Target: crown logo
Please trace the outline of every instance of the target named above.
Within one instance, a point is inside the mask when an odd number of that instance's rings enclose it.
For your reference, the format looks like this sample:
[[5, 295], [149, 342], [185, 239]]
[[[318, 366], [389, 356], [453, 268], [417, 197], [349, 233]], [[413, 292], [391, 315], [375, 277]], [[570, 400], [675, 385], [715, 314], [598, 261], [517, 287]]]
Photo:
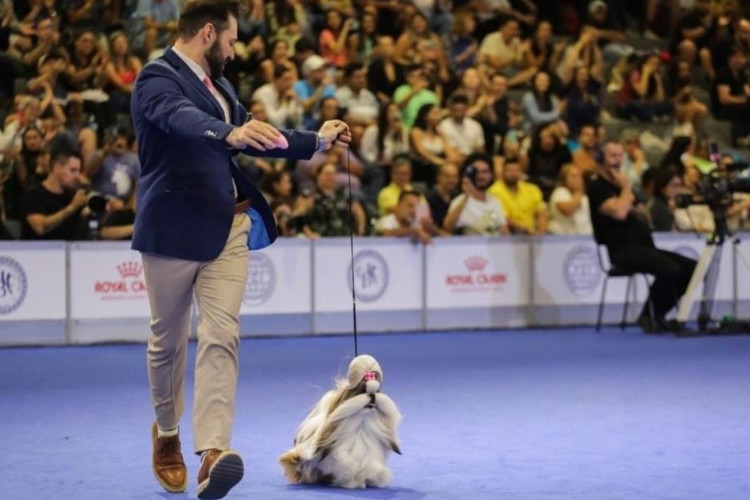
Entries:
[[469, 271], [483, 271], [487, 267], [488, 261], [487, 259], [481, 257], [475, 256], [476, 257], [471, 257], [465, 260], [464, 262], [466, 266]]
[[139, 277], [143, 269], [141, 264], [135, 261], [127, 261], [129, 262], [124, 262], [117, 266], [117, 269], [120, 275], [123, 279], [129, 277], [135, 278]]

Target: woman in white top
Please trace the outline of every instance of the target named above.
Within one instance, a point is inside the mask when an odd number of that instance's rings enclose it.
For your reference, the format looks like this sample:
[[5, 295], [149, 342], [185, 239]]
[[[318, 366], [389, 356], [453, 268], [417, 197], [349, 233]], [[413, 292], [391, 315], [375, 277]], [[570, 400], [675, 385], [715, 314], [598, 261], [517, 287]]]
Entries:
[[371, 165], [388, 165], [395, 156], [409, 153], [408, 133], [403, 125], [401, 113], [396, 103], [390, 103], [381, 108], [377, 124], [371, 124], [365, 130], [361, 139], [360, 152], [360, 157]]
[[551, 234], [566, 235], [592, 235], [592, 228], [588, 198], [585, 192], [585, 186], [581, 169], [573, 164], [567, 164], [561, 170], [558, 185], [551, 194], [550, 203], [550, 215], [549, 230]]

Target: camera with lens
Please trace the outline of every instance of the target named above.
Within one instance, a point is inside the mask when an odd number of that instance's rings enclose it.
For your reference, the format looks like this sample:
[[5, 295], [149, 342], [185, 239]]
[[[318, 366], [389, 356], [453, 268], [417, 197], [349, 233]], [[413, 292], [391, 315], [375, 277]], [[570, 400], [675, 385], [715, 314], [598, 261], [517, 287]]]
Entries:
[[89, 191], [87, 194], [87, 202], [86, 206], [89, 210], [89, 214], [87, 218], [88, 238], [93, 240], [98, 239], [99, 225], [101, 219], [107, 211], [108, 199], [105, 195], [100, 192], [94, 191]]
[[705, 174], [697, 186], [697, 194], [680, 194], [675, 199], [677, 208], [685, 208], [694, 204], [706, 204], [715, 213], [722, 213], [734, 203], [734, 193], [750, 193], [750, 178], [741, 178], [736, 175], [750, 168], [750, 163], [744, 162], [734, 162], [730, 164], [722, 164], [720, 155], [716, 144], [710, 144], [709, 156], [715, 167], [711, 171]]

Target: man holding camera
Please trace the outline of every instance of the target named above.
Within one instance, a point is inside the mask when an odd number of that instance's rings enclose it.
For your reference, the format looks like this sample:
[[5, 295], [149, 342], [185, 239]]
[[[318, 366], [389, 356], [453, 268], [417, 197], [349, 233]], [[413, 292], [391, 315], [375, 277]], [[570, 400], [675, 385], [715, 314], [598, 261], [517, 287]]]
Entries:
[[74, 240], [85, 239], [85, 229], [82, 216], [83, 209], [87, 204], [87, 196], [82, 189], [75, 190], [79, 185], [79, 175], [81, 171], [81, 157], [79, 153], [67, 151], [53, 152], [50, 163], [51, 170], [43, 182], [27, 190], [22, 203], [23, 220], [21, 238], [25, 240]]
[[651, 319], [647, 303], [637, 322], [646, 332], [675, 331], [680, 327], [675, 323], [666, 321], [665, 316], [676, 304], [687, 288], [696, 265], [696, 261], [675, 253], [656, 248], [647, 219], [640, 213], [628, 176], [621, 168], [624, 153], [622, 144], [611, 142], [604, 146], [603, 162], [587, 189], [595, 238], [598, 244], [606, 245], [612, 265], [625, 270], [652, 274], [655, 279], [650, 290], [649, 300], [653, 304], [654, 320]]
[[451, 204], [444, 222], [444, 228], [448, 233], [453, 233], [457, 230], [466, 235], [486, 235], [509, 234], [509, 229], [505, 214], [501, 204], [494, 196], [488, 195], [487, 191], [493, 181], [492, 159], [489, 155], [482, 153], [476, 153], [468, 156], [464, 163], [461, 185], [463, 193], [454, 199]]

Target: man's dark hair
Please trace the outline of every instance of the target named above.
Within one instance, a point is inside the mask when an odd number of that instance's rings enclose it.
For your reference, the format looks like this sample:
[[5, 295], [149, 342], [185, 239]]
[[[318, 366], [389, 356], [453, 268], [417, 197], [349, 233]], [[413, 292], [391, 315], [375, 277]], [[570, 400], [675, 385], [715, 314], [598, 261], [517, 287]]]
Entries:
[[578, 132], [578, 136], [582, 135], [583, 130], [587, 128], [591, 128], [593, 129], [595, 134], [597, 134], [597, 127], [595, 124], [591, 123], [585, 123], [580, 126], [580, 128]]
[[490, 167], [490, 171], [492, 171], [493, 164], [493, 160], [491, 156], [486, 153], [481, 152], [477, 152], [471, 154], [467, 156], [463, 163], [462, 167], [462, 171], [466, 169], [470, 165], [474, 164], [476, 162], [481, 161], [486, 163]]
[[316, 44], [313, 41], [306, 37], [302, 37], [296, 41], [294, 46], [295, 54], [312, 51], [313, 53], [317, 48]]
[[344, 70], [344, 75], [345, 79], [347, 79], [351, 77], [354, 73], [364, 68], [364, 64], [356, 62], [352, 62], [352, 63], [347, 64]]
[[467, 95], [462, 93], [455, 93], [450, 97], [449, 101], [449, 105], [459, 104], [468, 106], [469, 104], [469, 99]]
[[[519, 157], [515, 156], [511, 157], [507, 157], [505, 160], [504, 165], [508, 165], [510, 164], [517, 165], [521, 166], [521, 162]], [[492, 162], [490, 162], [490, 168], [492, 168]]]
[[407, 189], [400, 192], [398, 199], [399, 204], [405, 197], [409, 196], [414, 196], [418, 198], [421, 196], [419, 192], [415, 190], [411, 190]]
[[287, 66], [280, 65], [280, 66], [275, 67], [273, 75], [274, 79], [278, 79], [288, 72], [290, 72], [290, 70]]
[[53, 167], [56, 165], [66, 165], [70, 158], [76, 158], [83, 163], [83, 159], [81, 153], [77, 151], [66, 150], [62, 150], [52, 155], [50, 159], [50, 166]]
[[228, 28], [230, 15], [239, 18], [240, 0], [188, 0], [181, 11], [178, 23], [178, 35], [183, 39], [190, 39], [196, 35], [208, 22], [215, 26], [217, 33], [220, 33]]

